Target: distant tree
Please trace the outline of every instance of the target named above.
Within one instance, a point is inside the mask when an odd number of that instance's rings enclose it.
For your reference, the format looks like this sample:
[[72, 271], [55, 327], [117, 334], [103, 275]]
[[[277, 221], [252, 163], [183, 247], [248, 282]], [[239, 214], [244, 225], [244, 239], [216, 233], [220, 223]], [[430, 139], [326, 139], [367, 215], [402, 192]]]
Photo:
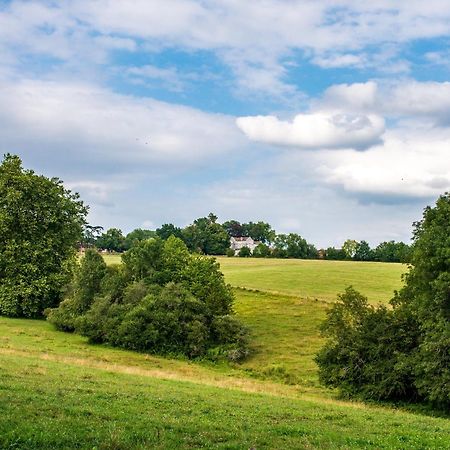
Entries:
[[166, 240], [171, 236], [174, 236], [178, 238], [182, 238], [183, 237], [181, 228], [177, 227], [174, 225], [170, 223], [168, 224], [166, 223], [156, 230], [156, 233], [161, 239]]
[[353, 259], [354, 256], [358, 246], [358, 242], [355, 240], [347, 239], [343, 244], [341, 249], [345, 252], [347, 259]]
[[151, 230], [147, 230], [138, 228], [128, 233], [124, 240], [124, 248], [127, 249], [131, 248], [132, 245], [138, 242], [155, 237], [156, 236], [156, 232]]
[[249, 247], [243, 247], [239, 250], [238, 255], [240, 257], [248, 257], [252, 256], [252, 253]]
[[359, 261], [369, 261], [373, 260], [373, 252], [370, 247], [368, 243], [363, 240], [357, 244], [353, 257], [354, 260]]
[[347, 255], [343, 249], [337, 249], [333, 247], [330, 247], [326, 249], [325, 254], [325, 259], [330, 260], [345, 260], [347, 257]]
[[96, 243], [98, 248], [104, 249], [110, 251], [121, 252], [125, 250], [125, 238], [123, 235], [121, 230], [116, 228], [109, 228], [106, 232], [99, 236]]
[[230, 244], [229, 237], [227, 233], [220, 224], [216, 223], [217, 217], [211, 213], [208, 217], [199, 218], [194, 221], [195, 222], [183, 230], [183, 240], [191, 251], [202, 253], [208, 255], [224, 255]]
[[243, 228], [239, 221], [234, 220], [230, 220], [223, 223], [222, 226], [227, 233], [229, 237], [238, 237], [243, 236]]
[[274, 240], [275, 236], [275, 232], [272, 228], [270, 224], [260, 221], [255, 223], [253, 222], [242, 224], [242, 236], [248, 236], [255, 240], [266, 244], [270, 243]]
[[266, 257], [270, 256], [271, 252], [271, 251], [270, 247], [262, 243], [261, 243], [257, 245], [253, 251], [253, 256], [256, 257], [263, 258], [261, 257]]
[[96, 242], [98, 238], [101, 234], [103, 230], [103, 227], [99, 226], [92, 226], [88, 224], [86, 224], [83, 230], [83, 235], [82, 239], [80, 243], [83, 247], [92, 247], [96, 245]]
[[410, 250], [410, 246], [402, 242], [388, 241], [390, 242], [383, 242], [378, 245], [374, 251], [374, 258], [376, 261], [389, 262], [402, 262], [404, 263], [409, 262], [411, 249]]
[[56, 306], [60, 300], [62, 287], [65, 284], [76, 259], [77, 244], [81, 241], [87, 208], [77, 195], [64, 188], [62, 181], [56, 178], [50, 179], [36, 174], [31, 170], [23, 169], [21, 159], [17, 156], [6, 154], [0, 166], [0, 314], [19, 317], [38, 317], [42, 315], [45, 308]]

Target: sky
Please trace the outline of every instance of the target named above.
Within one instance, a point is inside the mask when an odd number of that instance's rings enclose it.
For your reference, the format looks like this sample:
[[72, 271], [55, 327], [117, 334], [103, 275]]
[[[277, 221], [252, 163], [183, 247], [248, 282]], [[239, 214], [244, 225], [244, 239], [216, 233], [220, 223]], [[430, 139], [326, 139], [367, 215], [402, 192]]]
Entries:
[[421, 218], [424, 206], [433, 204], [439, 195], [450, 189], [450, 0], [374, 0], [368, 3], [357, 0], [79, 0], [38, 1], [0, 0], [0, 152], [18, 154], [26, 167], [49, 176], [59, 177], [90, 206], [89, 221], [92, 225], [121, 228], [124, 233], [140, 227], [153, 229], [168, 221], [182, 227], [213, 211], [220, 220], [267, 221], [279, 232], [296, 232], [319, 247], [340, 246], [345, 239], [367, 240], [373, 246], [384, 240], [410, 241], [413, 222]]

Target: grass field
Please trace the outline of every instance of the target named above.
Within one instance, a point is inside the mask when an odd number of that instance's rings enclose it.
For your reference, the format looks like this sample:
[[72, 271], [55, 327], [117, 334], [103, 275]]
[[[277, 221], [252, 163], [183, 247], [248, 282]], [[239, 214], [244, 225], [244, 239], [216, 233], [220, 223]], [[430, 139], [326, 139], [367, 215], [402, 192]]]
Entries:
[[[310, 298], [328, 301], [335, 301], [338, 293], [343, 292], [346, 287], [351, 285], [368, 297], [372, 303], [385, 303], [391, 299], [394, 291], [402, 286], [401, 276], [407, 271], [407, 265], [390, 263], [314, 260], [280, 259], [246, 258], [236, 258], [218, 257], [217, 259], [228, 283], [235, 287], [241, 287], [269, 292], [277, 294], [282, 294], [305, 298]], [[108, 264], [121, 263], [120, 255], [104, 255]]]
[[347, 286], [351, 285], [368, 297], [370, 301], [375, 303], [386, 302], [391, 298], [395, 289], [399, 289], [402, 285], [401, 276], [407, 269], [406, 265], [390, 263], [315, 260], [238, 258], [218, 257], [218, 260], [225, 275], [227, 282], [234, 286], [249, 288], [307, 298], [317, 298], [321, 300], [335, 301], [337, 293], [342, 292]]
[[[246, 289], [236, 288], [235, 314], [251, 329], [252, 356], [241, 365], [217, 364], [170, 359], [88, 344], [84, 337], [55, 331], [50, 324], [40, 321], [0, 318], [0, 448], [76, 448], [119, 449], [146, 448], [301, 449], [325, 448], [450, 449], [450, 420], [392, 406], [378, 406], [338, 400], [335, 392], [320, 387], [313, 357], [323, 342], [317, 330], [333, 296], [327, 297], [325, 286], [331, 291], [330, 281], [319, 288], [317, 301], [313, 295], [301, 297], [294, 295], [299, 286], [314, 286], [303, 271], [306, 264], [324, 262], [225, 259], [221, 260], [228, 282], [238, 285], [242, 282], [250, 282]], [[345, 263], [341, 265], [325, 264], [316, 269], [351, 274], [351, 269], [371, 271], [373, 281], [370, 290], [379, 294], [376, 301], [384, 301], [390, 297], [391, 282], [403, 271], [403, 266]], [[264, 281], [273, 278], [277, 289], [268, 289]], [[274, 277], [269, 265], [280, 274]], [[253, 292], [249, 288], [257, 288], [264, 292]], [[283, 269], [289, 274], [280, 278]]]

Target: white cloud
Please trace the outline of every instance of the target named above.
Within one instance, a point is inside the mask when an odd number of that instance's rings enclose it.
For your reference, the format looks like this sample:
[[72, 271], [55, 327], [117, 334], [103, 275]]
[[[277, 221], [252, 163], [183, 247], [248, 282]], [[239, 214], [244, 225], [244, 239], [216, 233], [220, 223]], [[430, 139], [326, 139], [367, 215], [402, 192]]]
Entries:
[[327, 108], [350, 110], [362, 113], [374, 113], [392, 117], [417, 118], [428, 119], [438, 125], [450, 125], [450, 82], [420, 82], [413, 80], [399, 80], [395, 81], [374, 82], [334, 85], [327, 89], [320, 101], [316, 101], [315, 105], [318, 109]]
[[42, 153], [52, 158], [64, 158], [90, 161], [94, 159], [107, 167], [119, 162], [126, 164], [139, 163], [156, 163], [177, 167], [187, 164], [201, 164], [206, 160], [228, 153], [245, 144], [231, 117], [218, 114], [208, 114], [192, 108], [162, 102], [147, 98], [137, 98], [118, 94], [92, 85], [81, 83], [64, 83], [24, 80], [16, 83], [6, 82], [0, 83], [0, 118], [1, 150], [27, 149]]
[[450, 130], [422, 131], [418, 132], [413, 129], [400, 129], [385, 133], [384, 142], [364, 152], [358, 152], [350, 150], [324, 153], [317, 158], [323, 161], [318, 171], [328, 183], [340, 185], [347, 191], [364, 195], [370, 194], [386, 198], [402, 196], [416, 198], [428, 198], [437, 196], [450, 188]]
[[310, 149], [317, 149], [326, 148], [330, 149], [343, 148], [364, 148], [374, 144], [380, 137], [384, 131], [384, 121], [382, 117], [375, 115], [366, 115], [343, 113], [316, 112], [311, 114], [297, 114], [292, 122], [282, 121], [274, 116], [239, 117], [236, 122], [239, 128], [252, 140], [271, 144]]

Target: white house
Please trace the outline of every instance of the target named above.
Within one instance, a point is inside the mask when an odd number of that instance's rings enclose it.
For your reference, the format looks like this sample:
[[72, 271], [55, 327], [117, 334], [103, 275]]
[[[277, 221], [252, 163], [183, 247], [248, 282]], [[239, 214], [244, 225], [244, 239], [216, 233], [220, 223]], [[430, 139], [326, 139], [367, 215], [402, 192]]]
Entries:
[[244, 247], [248, 247], [252, 253], [256, 247], [261, 243], [257, 241], [255, 241], [250, 237], [231, 237], [230, 240], [230, 248], [235, 251], [235, 255], [236, 254]]

